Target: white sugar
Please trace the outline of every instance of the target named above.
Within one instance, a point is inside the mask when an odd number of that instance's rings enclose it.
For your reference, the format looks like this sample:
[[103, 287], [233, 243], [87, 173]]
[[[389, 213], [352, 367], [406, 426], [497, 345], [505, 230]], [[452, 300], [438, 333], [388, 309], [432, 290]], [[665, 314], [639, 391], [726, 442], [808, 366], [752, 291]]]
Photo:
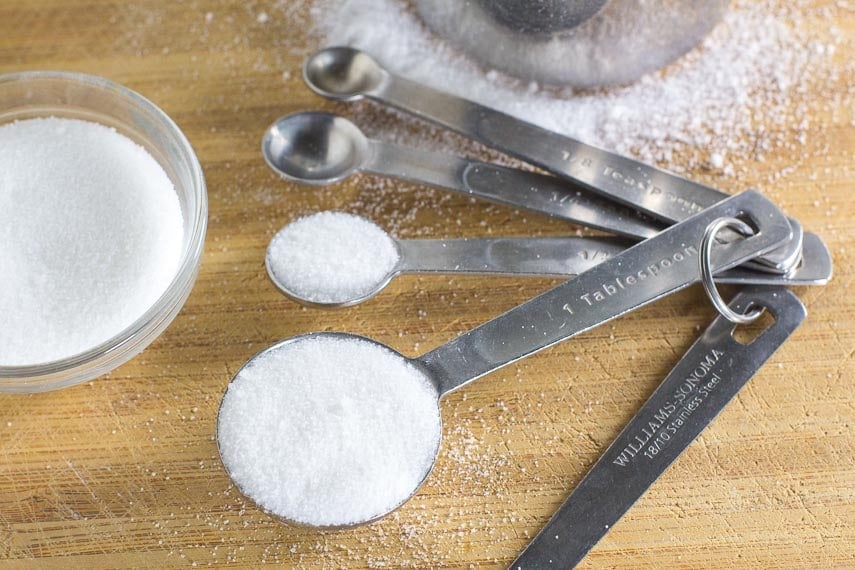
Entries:
[[[793, 142], [785, 136], [757, 129], [757, 125], [800, 124], [803, 111], [793, 109], [793, 101], [808, 82], [828, 73], [828, 54], [834, 46], [807, 40], [800, 24], [802, 5], [779, 1], [736, 0], [724, 18], [702, 45], [662, 71], [648, 75], [628, 86], [594, 91], [558, 89], [520, 81], [480, 67], [429, 31], [404, 0], [314, 0], [311, 12], [320, 41], [328, 45], [351, 45], [365, 50], [390, 70], [449, 92], [455, 93], [597, 146], [627, 154], [677, 170], [704, 167], [727, 175], [726, 163], [742, 155], [752, 156]], [[695, 148], [704, 156], [683, 156]], [[399, 123], [395, 133], [383, 133], [401, 139]], [[724, 160], [705, 160], [714, 152]]]
[[163, 293], [175, 275], [180, 260], [183, 231], [181, 208], [175, 190], [163, 169], [146, 150], [110, 128], [92, 122], [57, 118], [41, 118], [14, 122], [0, 127], [0, 320], [0, 365], [27, 365], [52, 361], [78, 354], [114, 337], [144, 314]]
[[382, 285], [398, 262], [399, 254], [394, 241], [378, 226], [358, 216], [339, 212], [321, 212], [292, 222], [279, 231], [270, 244], [267, 257], [269, 269], [277, 283], [299, 298], [318, 303], [340, 303], [359, 299], [373, 292]]
[[364, 522], [386, 513], [406, 500], [429, 472], [439, 444], [441, 426], [436, 391], [425, 375], [393, 351], [360, 338], [322, 336], [303, 337], [268, 350], [241, 370], [230, 385], [224, 397], [218, 419], [218, 446], [225, 466], [240, 490], [268, 512], [296, 522], [318, 526], [338, 526]]

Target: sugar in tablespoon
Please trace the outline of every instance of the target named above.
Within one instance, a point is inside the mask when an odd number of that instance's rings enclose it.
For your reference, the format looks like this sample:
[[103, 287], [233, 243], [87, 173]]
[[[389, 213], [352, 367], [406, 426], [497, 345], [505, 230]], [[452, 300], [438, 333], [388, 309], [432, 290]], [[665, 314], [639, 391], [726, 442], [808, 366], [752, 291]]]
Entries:
[[[677, 270], [671, 260], [676, 243], [684, 247], [715, 219], [742, 214], [757, 223], [756, 234], [723, 245], [710, 263], [712, 272], [728, 269], [789, 239], [792, 229], [785, 215], [757, 191], [748, 191], [724, 200], [671, 227], [542, 294], [413, 360], [369, 339], [342, 333], [323, 332], [286, 340], [256, 355], [238, 373], [224, 396], [218, 419], [218, 439], [223, 462], [239, 489], [265, 509], [289, 521], [321, 526], [349, 526], [377, 519], [405, 501], [408, 487], [414, 493], [429, 471], [439, 443], [439, 420], [433, 404], [438, 398], [496, 370], [698, 282], [698, 272]], [[614, 293], [591, 295], [596, 305], [585, 299], [591, 291], [605, 290], [604, 285], [622, 276], [630, 276], [634, 285], [614, 287]], [[289, 365], [288, 352], [306, 345], [315, 348], [309, 355]], [[381, 417], [360, 414], [375, 409], [379, 402], [385, 410]], [[265, 363], [281, 351], [286, 356], [272, 368]], [[344, 450], [346, 461], [326, 452]], [[319, 398], [314, 391], [317, 386], [325, 387]], [[388, 470], [398, 475], [386, 478]]]
[[303, 336], [279, 344], [261, 353], [240, 370], [228, 387], [219, 412], [217, 430], [218, 444], [223, 463], [240, 490], [266, 511], [290, 521], [315, 526], [346, 526], [373, 520], [403, 503], [418, 487], [431, 469], [439, 445], [441, 428], [437, 390], [426, 375], [393, 350], [358, 336]]

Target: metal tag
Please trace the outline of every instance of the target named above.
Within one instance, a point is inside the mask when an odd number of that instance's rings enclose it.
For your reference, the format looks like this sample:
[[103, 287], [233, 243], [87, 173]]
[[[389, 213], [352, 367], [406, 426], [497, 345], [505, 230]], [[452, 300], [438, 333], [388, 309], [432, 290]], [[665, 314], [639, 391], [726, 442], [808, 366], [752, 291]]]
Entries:
[[509, 568], [516, 569], [571, 568], [577, 564], [715, 417], [784, 342], [806, 317], [806, 310], [796, 296], [785, 288], [751, 288], [741, 291], [730, 304], [731, 309], [742, 312], [750, 306], [763, 306], [775, 317], [775, 322], [750, 343], [744, 345], [732, 337], [735, 326], [720, 315], [693, 345], [601, 457], [545, 526]]

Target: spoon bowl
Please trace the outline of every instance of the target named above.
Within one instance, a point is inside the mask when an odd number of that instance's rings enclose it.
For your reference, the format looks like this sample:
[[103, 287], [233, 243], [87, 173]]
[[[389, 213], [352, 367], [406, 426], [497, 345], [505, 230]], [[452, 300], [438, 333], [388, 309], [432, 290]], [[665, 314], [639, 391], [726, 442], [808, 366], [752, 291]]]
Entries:
[[310, 57], [305, 64], [303, 72], [305, 81], [312, 90], [322, 96], [341, 101], [355, 101], [360, 99], [368, 92], [380, 87], [387, 80], [387, 74], [374, 58], [359, 50], [348, 47], [340, 46], [322, 49]]
[[[339, 530], [352, 528], [371, 523], [386, 516], [399, 508], [418, 492], [430, 474], [437, 459], [442, 439], [442, 418], [438, 404], [443, 394], [440, 390], [440, 380], [417, 359], [410, 359], [388, 346], [373, 339], [360, 335], [341, 332], [315, 332], [288, 338], [257, 353], [246, 362], [235, 374], [229, 382], [217, 413], [216, 440], [218, 453], [227, 472], [240, 492], [255, 503], [264, 512], [288, 524], [300, 527], [327, 530]], [[239, 472], [239, 465], [232, 464], [235, 460], [233, 451], [230, 445], [224, 445], [223, 434], [228, 439], [229, 427], [223, 423], [230, 413], [226, 410], [229, 392], [244, 372], [263, 361], [274, 353], [286, 351], [303, 341], [325, 340], [333, 342], [354, 341], [377, 348], [393, 359], [400, 359], [400, 363], [405, 366], [412, 366], [418, 374], [435, 389], [436, 405], [430, 412], [435, 412], [438, 429], [435, 445], [431, 446], [431, 442], [413, 442], [416, 447], [420, 447], [430, 461], [421, 465], [416, 477], [412, 481], [413, 485], [406, 489], [406, 494], [392, 504], [383, 509], [378, 509], [370, 516], [342, 524], [314, 524], [289, 517], [260, 501], [252, 489], [246, 487], [240, 477], [235, 477], [235, 471]], [[406, 393], [401, 393], [403, 406]], [[428, 409], [421, 409], [421, 412], [428, 413]], [[331, 359], [336, 355], [330, 354]]]
[[313, 185], [326, 185], [342, 180], [358, 170], [366, 160], [370, 151], [368, 139], [354, 124], [345, 118], [322, 112], [302, 112], [280, 118], [269, 127], [262, 140], [262, 152], [267, 163], [273, 170], [286, 179]]
[[265, 263], [268, 275], [276, 287], [288, 297], [304, 305], [322, 308], [346, 307], [365, 301], [378, 293], [402, 270], [405, 257], [399, 242], [370, 220], [349, 213], [330, 211], [321, 212], [295, 220], [281, 228], [271, 240], [265, 255]]
[[[265, 256], [265, 267], [271, 281], [278, 290], [288, 298], [304, 306], [323, 309], [348, 308], [370, 300], [378, 294], [397, 276], [402, 273], [400, 262], [393, 268], [369, 290], [357, 295], [350, 296], [349, 298], [332, 301], [325, 301], [314, 299], [292, 289], [276, 269], [270, 245]], [[400, 254], [400, 247], [396, 241], [396, 246]]]

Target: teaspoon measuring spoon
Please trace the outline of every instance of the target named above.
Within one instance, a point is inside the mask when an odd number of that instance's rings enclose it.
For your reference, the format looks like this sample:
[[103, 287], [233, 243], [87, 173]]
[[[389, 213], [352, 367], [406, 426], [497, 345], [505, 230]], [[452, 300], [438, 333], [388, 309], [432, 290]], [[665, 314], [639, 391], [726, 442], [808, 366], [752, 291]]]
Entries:
[[428, 185], [548, 215], [620, 235], [644, 239], [659, 232], [663, 224], [640, 218], [634, 211], [586, 191], [569, 188], [566, 182], [552, 176], [500, 166], [456, 156], [413, 149], [368, 138], [355, 124], [343, 117], [320, 111], [307, 111], [278, 118], [266, 131], [262, 143], [262, 153], [269, 166], [283, 178], [312, 185], [325, 185], [340, 181], [360, 171]]
[[[687, 247], [696, 245], [707, 227], [721, 217], [736, 217], [746, 222], [745, 227], [754, 231], [742, 239], [716, 245], [710, 263], [712, 272], [726, 270], [778, 246], [790, 237], [791, 230], [785, 216], [767, 199], [755, 191], [746, 191], [699, 213], [688, 220], [675, 225], [515, 308], [459, 336], [422, 356], [410, 359], [371, 339], [346, 333], [317, 333], [311, 336], [327, 338], [351, 338], [358, 342], [369, 342], [393, 353], [419, 370], [436, 389], [437, 404], [444, 395], [482, 376], [571, 337], [591, 329], [699, 281], [700, 273], [697, 257]], [[362, 521], [347, 521], [341, 526], [352, 526], [375, 520], [400, 506], [405, 500]], [[224, 458], [224, 465], [238, 488], [251, 499], [256, 500], [234, 475], [233, 470], [242, 466], [227, 464]], [[438, 452], [438, 445], [431, 461], [408, 497], [415, 493], [428, 475]], [[282, 520], [291, 521], [286, 514], [276, 513]], [[218, 442], [222, 424], [218, 415]], [[268, 350], [293, 341], [289, 339]], [[322, 497], [303, 498], [321, 501]], [[230, 385], [223, 399], [229, 396]], [[275, 439], [276, 434], [266, 434]]]
[[[365, 52], [349, 47], [330, 47], [318, 51], [309, 58], [304, 67], [304, 78], [309, 87], [320, 95], [330, 99], [351, 102], [366, 97], [458, 132], [486, 145], [528, 162], [569, 181], [581, 184], [593, 191], [667, 222], [681, 221], [727, 197], [724, 193], [632, 159], [591, 146], [458, 96], [452, 95], [391, 73]], [[786, 273], [798, 263], [801, 249], [801, 227], [793, 222], [793, 236], [785, 245], [751, 262], [755, 269], [776, 273]]]
[[[273, 243], [267, 250], [265, 258], [266, 269], [271, 280], [282, 293], [303, 305], [324, 308], [333, 308], [353, 306], [374, 297], [397, 275], [434, 273], [449, 274], [480, 274], [557, 277], [577, 275], [622, 252], [632, 244], [625, 239], [604, 237], [538, 237], [441, 239], [397, 239], [387, 236], [398, 250], [398, 262], [369, 291], [333, 302], [312, 298], [289, 286], [288, 273], [292, 268], [278, 263]], [[804, 243], [804, 254], [801, 264], [786, 275], [759, 272], [738, 267], [718, 274], [714, 278], [719, 284], [782, 286], [825, 285], [832, 276], [832, 263], [828, 250], [818, 236], [807, 234]], [[336, 265], [336, 259], [319, 259], [315, 262]]]

